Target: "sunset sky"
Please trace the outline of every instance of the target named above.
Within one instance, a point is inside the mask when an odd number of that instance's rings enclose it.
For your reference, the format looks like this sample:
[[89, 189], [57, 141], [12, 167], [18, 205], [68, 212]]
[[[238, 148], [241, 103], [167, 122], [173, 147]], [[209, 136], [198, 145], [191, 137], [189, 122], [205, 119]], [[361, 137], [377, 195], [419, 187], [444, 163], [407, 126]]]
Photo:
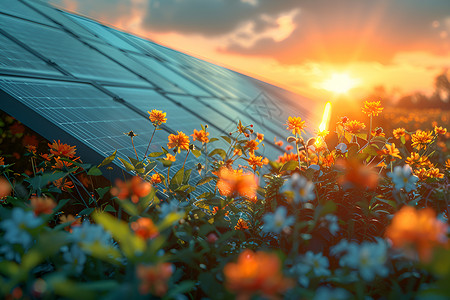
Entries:
[[255, 0], [47, 0], [57, 6], [87, 16], [118, 28], [150, 39], [163, 45], [281, 86], [315, 99], [333, 98], [338, 93], [347, 93], [353, 97], [362, 97], [375, 86], [383, 85], [390, 91], [401, 93], [421, 91], [429, 95], [433, 90], [434, 77], [450, 66], [450, 0]]

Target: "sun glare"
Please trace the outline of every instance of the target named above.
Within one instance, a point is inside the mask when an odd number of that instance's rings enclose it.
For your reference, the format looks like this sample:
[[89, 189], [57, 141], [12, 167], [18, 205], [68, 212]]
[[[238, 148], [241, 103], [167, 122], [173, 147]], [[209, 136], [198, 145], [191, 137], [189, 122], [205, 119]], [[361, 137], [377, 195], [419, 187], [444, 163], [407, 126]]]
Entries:
[[358, 85], [359, 82], [360, 81], [351, 77], [346, 73], [333, 73], [330, 78], [323, 82], [321, 86], [323, 89], [339, 94], [346, 93], [353, 88]]

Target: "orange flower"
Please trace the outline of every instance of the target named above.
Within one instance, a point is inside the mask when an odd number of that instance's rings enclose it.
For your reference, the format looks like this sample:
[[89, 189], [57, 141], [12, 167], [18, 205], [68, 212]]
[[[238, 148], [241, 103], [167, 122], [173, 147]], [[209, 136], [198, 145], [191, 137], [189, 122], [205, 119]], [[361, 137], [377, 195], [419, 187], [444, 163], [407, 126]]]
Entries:
[[148, 218], [142, 217], [143, 218], [139, 218], [136, 222], [131, 222], [131, 227], [135, 234], [145, 240], [147, 239], [151, 239], [157, 237], [159, 234], [158, 228], [155, 225], [152, 220]]
[[291, 130], [293, 135], [297, 134], [301, 135], [301, 132], [304, 131], [305, 123], [305, 121], [303, 121], [302, 122], [301, 117], [288, 117], [287, 123], [285, 125], [289, 126], [285, 129]]
[[218, 175], [219, 179], [216, 186], [219, 190], [220, 194], [229, 197], [239, 196], [238, 195], [249, 198], [252, 198], [256, 195], [257, 183], [255, 176], [251, 173], [240, 173], [237, 171], [223, 167], [219, 171]]
[[36, 136], [34, 135], [30, 135], [28, 134], [24, 136], [22, 140], [22, 143], [25, 147], [25, 145], [29, 145], [38, 146], [39, 144], [39, 142]]
[[419, 154], [415, 152], [411, 152], [410, 156], [405, 160], [406, 164], [410, 165], [411, 166], [417, 165], [420, 166], [429, 166], [430, 164], [428, 157], [424, 156], [420, 156]]
[[209, 132], [207, 132], [203, 130], [197, 131], [195, 128], [194, 131], [192, 135], [191, 136], [193, 137], [193, 141], [195, 141], [197, 140], [203, 143], [208, 143], [209, 141], [209, 137], [208, 139]]
[[441, 127], [435, 126], [434, 128], [435, 134], [445, 135], [447, 133], [447, 129], [440, 126]]
[[149, 118], [153, 125], [156, 126], [163, 124], [161, 123], [166, 123], [167, 120], [166, 115], [166, 114], [159, 110], [154, 109], [150, 112], [151, 111], [148, 111], [149, 115]]
[[168, 137], [169, 142], [167, 145], [169, 149], [174, 148], [178, 148], [178, 153], [180, 153], [180, 150], [189, 150], [189, 144], [190, 142], [189, 137], [182, 132], [181, 131], [177, 131], [178, 133], [177, 135], [171, 134]]
[[412, 146], [419, 150], [424, 149], [426, 148], [428, 144], [432, 142], [433, 139], [432, 134], [431, 132], [421, 131], [423, 130], [417, 130], [416, 133], [412, 134]]
[[346, 131], [347, 131], [352, 134], [356, 134], [366, 127], [365, 124], [356, 120], [351, 120], [353, 121], [348, 121], [344, 126]]
[[176, 161], [176, 157], [168, 153], [167, 152], [165, 160], [171, 161], [174, 162]]
[[17, 123], [15, 123], [9, 127], [11, 134], [15, 135], [16, 134], [20, 134], [24, 132], [25, 131], [25, 127], [21, 124]]
[[372, 136], [378, 137], [377, 136], [381, 137], [385, 137], [385, 133], [384, 133], [382, 128], [381, 127], [377, 127], [379, 128], [376, 128], [376, 130], [371, 131]]
[[281, 263], [277, 255], [263, 252], [256, 252], [246, 249], [239, 255], [237, 263], [228, 263], [224, 268], [224, 273], [226, 280], [226, 287], [232, 292], [237, 294], [237, 299], [243, 300], [250, 299], [253, 294], [261, 294], [271, 299], [276, 299], [277, 295], [289, 289], [294, 284], [291, 280], [284, 277], [281, 271]]
[[252, 170], [256, 170], [257, 167], [262, 167], [263, 165], [268, 163], [266, 159], [264, 161], [262, 156], [256, 156], [252, 153], [250, 153], [250, 157], [251, 158], [247, 159], [248, 164], [254, 169]]
[[235, 230], [242, 230], [249, 229], [248, 223], [244, 220], [241, 218], [240, 218], [237, 223], [234, 227]]
[[62, 215], [59, 217], [60, 221], [62, 224], [71, 222], [71, 224], [70, 225], [65, 227], [64, 229], [69, 232], [72, 232], [72, 227], [82, 226], [81, 225], [81, 218], [76, 218], [72, 215], [71, 214], [67, 215]]
[[434, 211], [430, 208], [419, 210], [409, 206], [405, 206], [397, 212], [392, 220], [391, 225], [387, 227], [385, 235], [391, 240], [395, 248], [402, 248], [407, 250], [412, 248], [416, 250], [420, 258], [425, 261], [429, 261], [431, 257], [433, 248], [438, 245], [444, 245], [446, 241], [447, 225], [437, 219]]
[[39, 197], [32, 197], [30, 200], [31, 205], [35, 214], [35, 215], [46, 214], [51, 214], [56, 206], [56, 204], [53, 199], [46, 197], [43, 198]]
[[233, 157], [236, 156], [241, 156], [242, 154], [242, 150], [237, 148], [236, 147], [233, 151]]
[[440, 172], [439, 168], [431, 167], [433, 168], [431, 168], [427, 171], [426, 176], [430, 178], [443, 178], [444, 176], [444, 174]]
[[329, 131], [328, 130], [324, 130], [320, 131], [320, 130], [316, 132], [317, 136], [323, 138], [325, 138], [329, 133]]
[[345, 126], [343, 125], [346, 124], [349, 120], [350, 119], [346, 116], [342, 116], [344, 117], [340, 117], [340, 119], [337, 123], [337, 125]]
[[61, 169], [59, 170], [67, 169], [71, 166], [74, 165], [70, 162], [64, 161], [59, 158], [60, 157], [55, 157], [55, 162], [56, 162], [54, 166], [52, 166], [52, 169]]
[[338, 178], [338, 183], [346, 188], [352, 186], [358, 189], [364, 189], [368, 188], [373, 190], [377, 187], [379, 178], [376, 170], [365, 165], [361, 162], [356, 159], [338, 159], [335, 163], [336, 167], [344, 172], [344, 174]]
[[294, 153], [284, 153], [283, 156], [279, 156], [276, 162], [285, 163], [288, 161], [297, 161], [298, 159], [298, 155]]
[[11, 184], [3, 177], [0, 177], [0, 199], [2, 199], [9, 195], [11, 195], [10, 194], [12, 190]]
[[70, 146], [67, 144], [62, 144], [59, 139], [57, 143], [55, 140], [53, 144], [48, 143], [49, 148], [50, 146], [50, 153], [56, 156], [60, 156], [70, 158], [74, 158], [76, 153], [76, 146]]
[[32, 145], [26, 145], [26, 147], [27, 151], [33, 154], [36, 154], [37, 148], [36, 146]]
[[167, 293], [168, 287], [168, 282], [173, 272], [173, 266], [169, 263], [158, 263], [157, 265], [151, 266], [142, 265], [138, 265], [136, 271], [136, 275], [140, 282], [139, 290], [142, 295], [150, 293], [159, 297], [163, 297]]
[[294, 149], [295, 148], [291, 145], [287, 145], [285, 148], [286, 153], [287, 152]]
[[365, 101], [362, 110], [362, 112], [369, 116], [378, 116], [379, 112], [380, 114], [384, 108], [382, 107], [380, 101], [376, 101], [368, 102], [370, 101]]
[[401, 136], [405, 136], [406, 135], [406, 131], [405, 128], [398, 128], [393, 130], [393, 134], [396, 139], [399, 139]]
[[257, 138], [260, 142], [264, 140], [264, 134], [260, 133], [257, 133]]
[[4, 157], [0, 157], [0, 165], [5, 165], [4, 161]]
[[396, 145], [392, 143], [393, 144], [386, 144], [385, 146], [387, 150], [387, 154], [391, 156], [392, 157], [391, 160], [394, 160], [394, 158], [398, 158], [400, 159], [402, 158], [399, 153], [400, 153], [398, 149], [394, 146]]
[[450, 169], [450, 158], [446, 160], [445, 165], [447, 169]]
[[54, 181], [53, 180], [53, 185], [58, 188], [62, 190], [63, 191], [67, 191], [70, 189], [74, 188], [74, 185], [72, 181], [68, 180], [65, 178], [61, 178]]
[[162, 182], [162, 180], [160, 174], [156, 173], [151, 176], [151, 181], [153, 184], [157, 184]]
[[251, 154], [255, 153], [253, 152], [259, 149], [258, 145], [259, 143], [255, 140], [248, 140], [243, 148], [248, 150], [250, 154]]
[[140, 177], [134, 176], [130, 181], [124, 182], [119, 179], [116, 180], [116, 187], [111, 188], [111, 195], [116, 196], [120, 199], [123, 200], [130, 198], [133, 203], [138, 203], [139, 198], [147, 196], [150, 192], [152, 187], [150, 183], [141, 179]]

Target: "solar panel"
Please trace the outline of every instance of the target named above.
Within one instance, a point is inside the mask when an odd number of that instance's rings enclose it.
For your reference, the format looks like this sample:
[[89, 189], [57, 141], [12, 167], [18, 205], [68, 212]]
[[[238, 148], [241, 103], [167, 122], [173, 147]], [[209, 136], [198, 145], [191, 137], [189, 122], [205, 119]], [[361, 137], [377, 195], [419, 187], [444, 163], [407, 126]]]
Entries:
[[4, 13], [9, 14], [32, 21], [52, 26], [56, 25], [48, 19], [19, 1], [17, 0], [1, 0], [0, 9], [0, 13]]
[[32, 54], [6, 37], [0, 34], [0, 69], [9, 70], [18, 70], [30, 72], [40, 72], [48, 74], [61, 74], [60, 72], [50, 66], [45, 62], [41, 59]]
[[[98, 38], [88, 31], [70, 19], [62, 12], [55, 8], [48, 6], [43, 3], [36, 1], [21, 0], [28, 4], [30, 6], [57, 22], [64, 28], [69, 30], [79, 36], [86, 38], [97, 40]], [[52, 24], [54, 26], [56, 25]]]
[[120, 49], [122, 49], [137, 52], [139, 53], [140, 51], [124, 40], [120, 38], [112, 32], [113, 29], [108, 28], [100, 24], [79, 16], [74, 15], [70, 14], [66, 14], [66, 15], [80, 24], [108, 43]]
[[83, 78], [107, 81], [113, 81], [126, 82], [136, 84], [147, 84], [135, 75], [121, 67], [96, 51], [90, 48], [61, 30], [44, 26], [14, 18], [0, 15], [0, 26], [7, 32], [27, 45], [45, 56], [76, 77]]

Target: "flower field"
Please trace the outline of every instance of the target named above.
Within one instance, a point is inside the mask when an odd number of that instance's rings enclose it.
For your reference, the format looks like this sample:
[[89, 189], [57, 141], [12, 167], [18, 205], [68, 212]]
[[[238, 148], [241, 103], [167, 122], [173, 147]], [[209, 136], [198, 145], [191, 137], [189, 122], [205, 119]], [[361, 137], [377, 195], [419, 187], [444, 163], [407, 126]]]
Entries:
[[[356, 120], [340, 115], [331, 130], [320, 128], [315, 137], [305, 140], [304, 131], [309, 125], [299, 117], [290, 116], [284, 125], [291, 136], [274, 142], [285, 152], [275, 162], [257, 154], [264, 145], [264, 134], [250, 124], [236, 123], [236, 129], [227, 136], [210, 137], [207, 125], [201, 125], [192, 134], [180, 131], [167, 137], [167, 145], [158, 152], [148, 152], [154, 135], [148, 137], [149, 145], [144, 157], [121, 157], [115, 152], [98, 165], [86, 164], [77, 154], [76, 145], [68, 145], [63, 141], [39, 142], [18, 122], [9, 116], [2, 119], [2, 142], [13, 141], [16, 146], [8, 146], [10, 153], [3, 153], [0, 162], [0, 296], [6, 299], [243, 299], [446, 299], [450, 297], [449, 185], [450, 163], [450, 134], [445, 127], [448, 122], [448, 113], [437, 111], [419, 114], [385, 109], [379, 101], [365, 101]], [[111, 183], [105, 177], [113, 162], [119, 162], [132, 175]], [[150, 110], [149, 117], [155, 131], [172, 118], [160, 110]], [[184, 168], [187, 158], [193, 155], [201, 161], [194, 170]], [[222, 149], [213, 146], [219, 139], [229, 146]], [[193, 183], [191, 172], [199, 172], [202, 178]], [[130, 148], [137, 133], [129, 130]]]

